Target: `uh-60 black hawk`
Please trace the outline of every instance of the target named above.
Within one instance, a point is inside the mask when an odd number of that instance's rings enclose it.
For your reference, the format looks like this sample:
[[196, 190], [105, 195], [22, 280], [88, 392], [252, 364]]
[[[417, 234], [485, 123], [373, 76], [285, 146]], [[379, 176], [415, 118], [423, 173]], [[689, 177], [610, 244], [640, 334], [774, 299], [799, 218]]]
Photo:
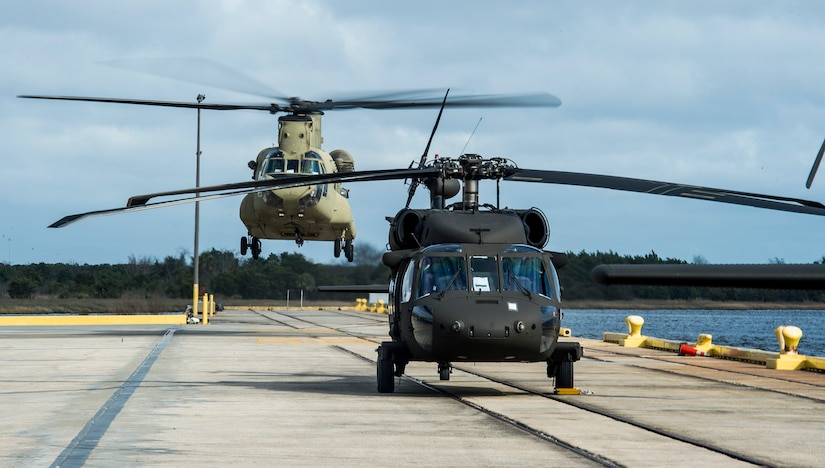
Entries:
[[[474, 154], [428, 159], [429, 143], [416, 167], [395, 169], [308, 174], [282, 174], [253, 181], [164, 192], [131, 197], [125, 207], [69, 216], [54, 224], [60, 225], [89, 216], [127, 212], [223, 197], [263, 193], [298, 187], [397, 179], [411, 179], [406, 205], [390, 221], [388, 249], [382, 261], [391, 271], [388, 285], [359, 285], [324, 288], [329, 291], [377, 291], [390, 293], [389, 339], [378, 346], [377, 390], [385, 394], [395, 390], [395, 378], [402, 375], [409, 361], [437, 362], [440, 379], [449, 379], [452, 362], [547, 362], [547, 377], [554, 377], [557, 389], [573, 389], [573, 364], [583, 356], [578, 342], [559, 341], [562, 313], [561, 291], [556, 270], [566, 264], [565, 254], [543, 250], [549, 238], [548, 220], [539, 208], [501, 208], [498, 196], [495, 205], [480, 203], [479, 184], [482, 180], [531, 182], [595, 187], [650, 194], [692, 198], [785, 211], [825, 216], [825, 205], [801, 199], [606, 175], [521, 168], [506, 158], [487, 158]], [[560, 101], [549, 94], [540, 95], [460, 97], [450, 98], [372, 99], [346, 103], [295, 101], [306, 113], [342, 108], [404, 108], [457, 106], [472, 107], [517, 105], [558, 106]], [[412, 195], [420, 184], [430, 191], [428, 208], [411, 208]], [[193, 195], [201, 196], [150, 202], [154, 198]], [[461, 192], [460, 201], [447, 203]]]

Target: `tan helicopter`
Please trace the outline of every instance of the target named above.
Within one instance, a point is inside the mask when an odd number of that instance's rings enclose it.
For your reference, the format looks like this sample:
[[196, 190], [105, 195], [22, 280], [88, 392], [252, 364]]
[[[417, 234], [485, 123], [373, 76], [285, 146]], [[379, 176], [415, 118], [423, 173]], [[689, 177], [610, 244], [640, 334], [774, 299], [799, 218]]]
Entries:
[[[353, 240], [356, 234], [355, 224], [348, 201], [348, 190], [343, 188], [340, 183], [321, 184], [247, 194], [243, 199], [240, 208], [240, 217], [249, 232], [249, 237], [241, 237], [240, 253], [245, 256], [249, 249], [255, 259], [261, 254], [260, 239], [293, 239], [300, 246], [306, 240], [333, 241], [336, 259], [343, 252], [349, 261], [353, 261]], [[249, 166], [254, 172], [253, 180], [266, 180], [281, 177], [287, 174], [302, 174], [311, 175], [352, 172], [354, 168], [354, 159], [347, 151], [337, 150], [327, 153], [321, 149], [321, 113], [305, 115], [287, 115], [279, 118], [278, 147], [266, 148], [259, 153], [255, 161], [250, 161]]]

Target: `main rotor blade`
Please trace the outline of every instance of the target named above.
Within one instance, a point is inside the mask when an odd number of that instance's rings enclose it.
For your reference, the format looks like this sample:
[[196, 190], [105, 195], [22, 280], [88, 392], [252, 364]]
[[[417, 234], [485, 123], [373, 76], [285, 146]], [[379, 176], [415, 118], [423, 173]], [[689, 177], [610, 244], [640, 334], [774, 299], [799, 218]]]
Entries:
[[[171, 57], [105, 61], [104, 64], [121, 68], [190, 83], [203, 84], [214, 87], [287, 102], [305, 112], [359, 108], [382, 109], [413, 107], [436, 107], [440, 105], [439, 91], [433, 94], [431, 90], [413, 90], [378, 93], [371, 95], [354, 98], [332, 99], [321, 101], [304, 100], [296, 97], [288, 97], [274, 90], [269, 86], [245, 74], [214, 61], [200, 57]], [[450, 103], [451, 107], [557, 107], [562, 103], [557, 97], [547, 94], [535, 94], [463, 96]], [[428, 92], [430, 97], [415, 99], [411, 97]]]
[[133, 99], [123, 98], [90, 97], [76, 96], [35, 95], [17, 95], [18, 98], [55, 100], [96, 102], [143, 105], [169, 107], [188, 108], [214, 110], [261, 110], [273, 113], [286, 110], [286, 107], [275, 104], [266, 104], [262, 105], [250, 104], [221, 104], [189, 102]]
[[813, 181], [821, 162], [824, 154], [825, 154], [825, 140], [822, 145], [815, 160], [806, 182], [806, 188], [810, 189]]
[[[432, 177], [441, 173], [437, 170], [432, 168], [422, 169], [381, 170], [311, 175], [299, 175], [279, 177], [271, 179], [169, 191], [131, 197], [127, 203], [127, 207], [93, 211], [66, 216], [48, 227], [53, 228], [59, 228], [89, 217], [110, 215], [178, 205], [183, 204], [278, 189], [320, 184], [343, 182], [357, 182], [391, 180], [415, 177]], [[208, 194], [194, 197], [178, 199], [153, 203], [147, 203], [154, 198], [191, 194]]]
[[183, 189], [136, 196], [131, 197], [127, 203], [127, 207], [143, 205], [153, 198], [190, 194], [205, 193], [245, 189], [254, 189], [250, 192], [280, 189], [311, 185], [344, 182], [353, 182], [393, 180], [411, 177], [432, 176], [440, 174], [438, 170], [430, 168], [423, 169], [400, 169], [357, 171], [342, 173], [334, 173], [310, 175], [306, 174], [286, 175], [264, 180], [260, 180]]
[[[443, 97], [434, 97], [407, 99], [402, 97], [421, 93], [417, 91], [408, 91], [395, 94], [384, 94], [365, 99], [313, 101], [303, 100], [298, 98], [278, 99], [288, 101], [284, 104], [258, 104], [205, 103], [118, 98], [50, 95], [18, 95], [17, 98], [97, 102], [216, 110], [260, 110], [272, 113], [281, 112], [308, 113], [335, 110], [368, 109], [380, 110], [385, 109], [433, 108], [442, 106]], [[561, 103], [560, 99], [548, 93], [536, 93], [532, 94], [463, 96], [451, 98], [446, 107], [467, 108], [498, 107], [558, 107]]]
[[[501, 94], [457, 96], [451, 97], [447, 103], [446, 107], [463, 108], [502, 107], [557, 107], [561, 105], [561, 99], [549, 93], [529, 93], [527, 94]], [[443, 98], [438, 96], [426, 97], [428, 98], [410, 99], [359, 99], [321, 102], [317, 104], [317, 110], [350, 109], [358, 108], [375, 109], [429, 108], [441, 107]]]
[[204, 201], [255, 192], [253, 190], [215, 194], [204, 196], [173, 200], [151, 204], [146, 204], [134, 206], [93, 211], [66, 216], [48, 226], [50, 228], [61, 228], [78, 221], [91, 217], [119, 214], [131, 212], [171, 206], [194, 202]]
[[811, 264], [780, 264], [734, 265], [674, 264], [645, 265], [641, 264], [603, 264], [597, 266], [591, 271], [591, 275], [596, 282], [607, 285], [640, 285], [706, 287], [726, 287], [770, 289], [825, 290], [825, 265]]
[[604, 175], [570, 172], [523, 169], [515, 168], [504, 180], [508, 180], [594, 187], [641, 193], [689, 198], [748, 206], [774, 210], [825, 216], [825, 205], [818, 202], [794, 198], [753, 193], [649, 180]]

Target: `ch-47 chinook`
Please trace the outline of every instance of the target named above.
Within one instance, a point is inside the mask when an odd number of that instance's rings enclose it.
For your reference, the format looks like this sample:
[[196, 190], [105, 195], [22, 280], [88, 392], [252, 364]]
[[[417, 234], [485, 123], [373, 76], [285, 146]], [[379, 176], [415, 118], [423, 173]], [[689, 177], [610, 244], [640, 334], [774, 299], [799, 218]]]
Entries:
[[[547, 362], [546, 375], [555, 378], [556, 389], [573, 389], [573, 363], [581, 358], [583, 350], [578, 342], [558, 340], [562, 317], [561, 291], [556, 270], [566, 264], [565, 254], [544, 250], [550, 235], [547, 218], [539, 208], [501, 208], [498, 192], [495, 205], [480, 202], [479, 187], [481, 180], [510, 181], [582, 186], [713, 201], [783, 211], [825, 216], [825, 204], [794, 198], [608, 175], [520, 168], [509, 159], [468, 154], [452, 157], [428, 159], [429, 142], [418, 164], [408, 168], [311, 174], [287, 174], [245, 182], [164, 192], [132, 197], [124, 207], [69, 216], [55, 224], [64, 224], [89, 216], [130, 212], [197, 201], [316, 185], [407, 179], [411, 180], [406, 205], [390, 219], [388, 250], [381, 261], [391, 269], [388, 285], [327, 286], [326, 291], [355, 291], [388, 292], [390, 297], [389, 339], [378, 346], [377, 388], [382, 394], [395, 391], [395, 378], [401, 376], [410, 361], [436, 362], [440, 379], [449, 380], [453, 362]], [[429, 208], [410, 208], [414, 193], [419, 184], [429, 189]], [[447, 202], [461, 192], [461, 201]], [[195, 194], [200, 197], [173, 198]]]
[[[345, 175], [355, 170], [354, 158], [349, 152], [339, 149], [327, 152], [321, 148], [323, 141], [321, 128], [323, 112], [344, 109], [399, 109], [440, 107], [443, 103], [442, 97], [433, 97], [431, 91], [420, 90], [386, 93], [374, 96], [336, 100], [314, 101], [270, 95], [266, 96], [282, 102], [256, 105], [204, 103], [200, 95], [197, 102], [184, 102], [94, 97], [27, 95], [17, 96], [22, 98], [100, 102], [214, 110], [261, 110], [271, 114], [284, 113], [278, 120], [278, 146], [263, 149], [248, 166], [253, 172], [251, 186], [257, 186], [263, 181], [279, 179], [293, 180], [294, 176], [317, 176], [328, 181], [310, 185], [303, 184], [246, 194], [240, 204], [240, 218], [249, 233], [240, 240], [240, 253], [245, 256], [249, 250], [254, 259], [261, 254], [261, 239], [293, 240], [300, 246], [306, 241], [331, 241], [336, 259], [342, 254], [352, 263], [354, 254], [353, 241], [356, 236], [356, 228], [348, 198], [349, 191], [341, 186], [341, 181], [348, 180]], [[452, 107], [474, 108], [485, 107], [557, 107], [561, 102], [554, 95], [542, 94], [462, 96], [452, 98], [448, 105]], [[62, 227], [81, 218], [67, 217], [49, 227]]]

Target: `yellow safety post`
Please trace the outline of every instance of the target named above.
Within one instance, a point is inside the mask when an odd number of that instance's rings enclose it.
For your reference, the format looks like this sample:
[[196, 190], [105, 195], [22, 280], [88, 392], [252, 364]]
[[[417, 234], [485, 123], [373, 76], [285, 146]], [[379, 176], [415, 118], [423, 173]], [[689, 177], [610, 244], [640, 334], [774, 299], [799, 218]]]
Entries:
[[377, 312], [382, 313], [388, 313], [388, 309], [386, 305], [384, 300], [380, 299], [378, 301], [378, 305]]
[[713, 348], [712, 339], [712, 335], [708, 334], [700, 334], [697, 339], [696, 346], [695, 346], [697, 350], [707, 353]]
[[775, 330], [775, 334], [779, 343], [780, 353], [778, 359], [768, 359], [765, 366], [770, 369], [785, 370], [793, 370], [804, 369], [806, 366], [807, 357], [798, 354], [798, 345], [802, 335], [802, 330], [795, 326], [780, 326]]
[[628, 329], [628, 334], [623, 343], [623, 346], [642, 346], [646, 339], [646, 337], [641, 334], [641, 330], [644, 323], [643, 317], [636, 315], [626, 316], [626, 322]]
[[209, 295], [206, 293], [204, 293], [203, 298], [203, 313], [202, 322], [200, 322], [204, 325], [208, 324], [208, 318], [209, 312], [208, 314], [209, 306]]
[[213, 294], [209, 294], [210, 312], [210, 316], [214, 316], [215, 314], [215, 305], [214, 296]]

